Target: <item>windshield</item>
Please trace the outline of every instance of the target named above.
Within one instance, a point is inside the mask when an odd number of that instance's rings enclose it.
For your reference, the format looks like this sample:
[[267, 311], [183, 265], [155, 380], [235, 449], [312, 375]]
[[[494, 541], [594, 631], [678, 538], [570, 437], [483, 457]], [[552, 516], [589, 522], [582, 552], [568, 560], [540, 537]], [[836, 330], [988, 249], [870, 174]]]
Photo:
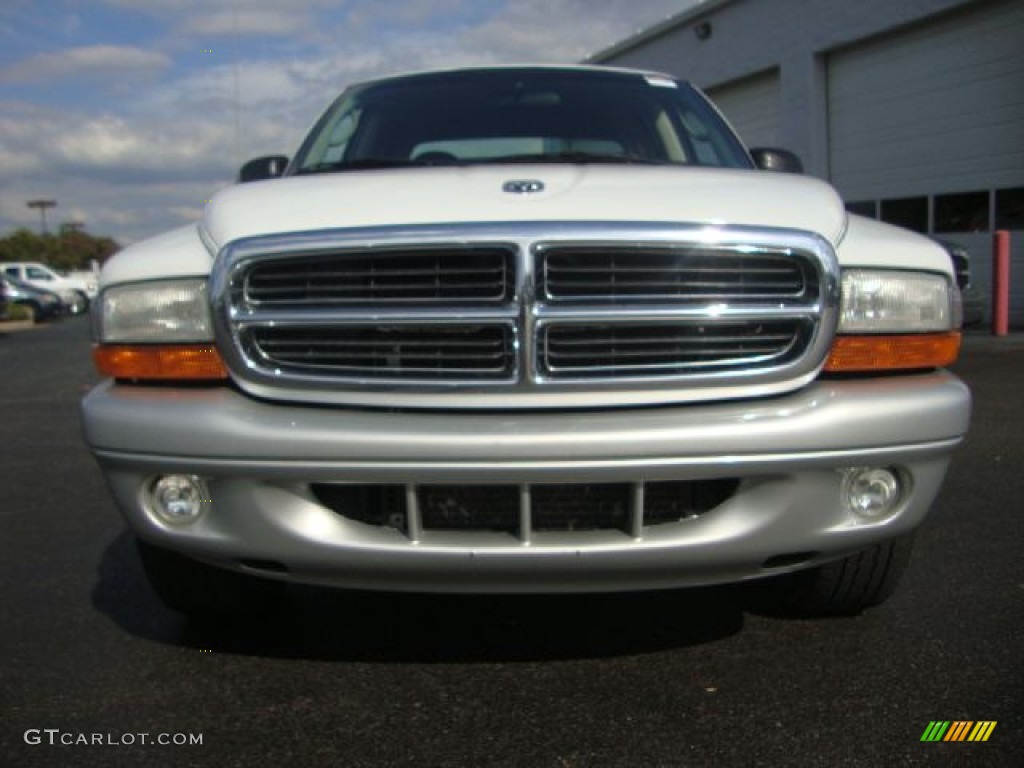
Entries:
[[689, 85], [664, 78], [617, 72], [529, 69], [498, 69], [419, 75], [364, 85], [346, 92], [319, 121], [300, 150], [290, 172], [300, 174], [389, 167], [532, 162], [579, 163], [632, 163], [751, 168], [751, 163], [741, 145], [714, 110]]

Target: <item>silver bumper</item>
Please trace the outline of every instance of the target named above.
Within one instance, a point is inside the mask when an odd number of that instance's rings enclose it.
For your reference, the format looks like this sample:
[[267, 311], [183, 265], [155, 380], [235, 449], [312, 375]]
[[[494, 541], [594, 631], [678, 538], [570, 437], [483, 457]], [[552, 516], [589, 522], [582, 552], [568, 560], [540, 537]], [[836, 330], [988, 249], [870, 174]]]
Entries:
[[[920, 523], [938, 492], [952, 451], [967, 431], [971, 398], [966, 387], [949, 373], [939, 372], [871, 380], [823, 380], [788, 396], [746, 402], [593, 412], [497, 413], [417, 413], [319, 408], [262, 403], [228, 389], [167, 389], [101, 385], [83, 400], [84, 433], [130, 526], [144, 539], [212, 563], [282, 579], [362, 588], [437, 591], [580, 591], [649, 588], [734, 581], [825, 561], [910, 530]], [[739, 489], [723, 503], [700, 517], [633, 530], [550, 531], [519, 537], [500, 532], [423, 530], [413, 537], [393, 528], [356, 522], [323, 506], [309, 490], [312, 483], [397, 484], [410, 490], [433, 484], [519, 485], [589, 483], [642, 483], [738, 477]], [[898, 467], [910, 486], [897, 512], [879, 523], [857, 519], [840, 500], [844, 469], [867, 466]], [[155, 476], [172, 472], [203, 476], [211, 494], [203, 516], [189, 526], [165, 525], [148, 510], [143, 491]]]

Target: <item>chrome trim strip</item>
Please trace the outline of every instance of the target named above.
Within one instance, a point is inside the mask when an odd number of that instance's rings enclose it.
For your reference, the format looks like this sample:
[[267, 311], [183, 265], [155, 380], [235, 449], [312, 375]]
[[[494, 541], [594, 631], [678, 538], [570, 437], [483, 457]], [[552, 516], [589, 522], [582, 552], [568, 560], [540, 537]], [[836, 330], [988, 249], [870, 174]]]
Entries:
[[287, 326], [291, 325], [314, 326], [387, 324], [392, 325], [404, 324], [417, 325], [427, 323], [434, 325], [505, 324], [515, 320], [519, 314], [519, 308], [512, 306], [501, 308], [474, 310], [470, 312], [421, 308], [400, 309], [391, 307], [385, 308], [376, 308], [362, 312], [348, 308], [335, 312], [328, 310], [313, 310], [306, 312], [291, 310], [254, 311], [234, 318], [233, 324], [239, 328], [262, 326]]
[[667, 321], [694, 321], [701, 320], [711, 322], [763, 320], [767, 321], [812, 318], [818, 314], [819, 305], [815, 303], [800, 307], [779, 305], [755, 307], [746, 306], [732, 307], [721, 305], [708, 305], [697, 307], [681, 307], [639, 306], [604, 308], [593, 306], [556, 309], [548, 306], [535, 306], [533, 313], [539, 324], [548, 324], [556, 320], [578, 323], [599, 323], [622, 324]]
[[938, 440], [849, 450], [797, 451], [789, 453], [712, 454], [692, 456], [653, 456], [644, 458], [489, 462], [484, 461], [420, 462], [413, 469], [409, 462], [387, 461], [343, 462], [294, 460], [280, 461], [163, 456], [94, 449], [94, 454], [105, 463], [121, 468], [152, 471], [156, 460], [164, 470], [178, 469], [211, 474], [235, 473], [258, 474], [269, 479], [293, 480], [298, 475], [310, 482], [367, 482], [393, 483], [412, 474], [418, 483], [429, 484], [466, 482], [467, 474], [488, 478], [488, 483], [632, 482], [640, 475], [663, 480], [703, 480], [723, 476], [722, 466], [728, 466], [728, 475], [740, 478], [787, 469], [862, 465], [868, 462], [906, 462], [911, 455], [918, 460], [945, 456], [963, 442], [963, 436]]

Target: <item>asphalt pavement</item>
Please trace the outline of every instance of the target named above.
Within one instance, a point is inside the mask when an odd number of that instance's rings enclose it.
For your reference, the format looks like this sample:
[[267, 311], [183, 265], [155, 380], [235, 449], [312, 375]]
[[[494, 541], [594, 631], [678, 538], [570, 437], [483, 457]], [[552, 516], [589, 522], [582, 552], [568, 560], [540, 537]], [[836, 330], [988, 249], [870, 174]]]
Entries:
[[[586, 597], [475, 597], [369, 594], [298, 588], [292, 609], [272, 622], [214, 628], [191, 625], [160, 606], [144, 581], [134, 546], [80, 437], [77, 400], [98, 380], [90, 368], [87, 319], [73, 319], [0, 337], [0, 766], [531, 766], [830, 766], [951, 765], [1014, 766], [1024, 764], [1024, 473], [1024, 338], [970, 337], [957, 367], [976, 397], [972, 430], [950, 471], [945, 491], [918, 536], [914, 559], [899, 591], [888, 603], [857, 618], [813, 621], [773, 619], [746, 611], [739, 590], [724, 588]], [[920, 741], [931, 721], [995, 721], [985, 743]]]

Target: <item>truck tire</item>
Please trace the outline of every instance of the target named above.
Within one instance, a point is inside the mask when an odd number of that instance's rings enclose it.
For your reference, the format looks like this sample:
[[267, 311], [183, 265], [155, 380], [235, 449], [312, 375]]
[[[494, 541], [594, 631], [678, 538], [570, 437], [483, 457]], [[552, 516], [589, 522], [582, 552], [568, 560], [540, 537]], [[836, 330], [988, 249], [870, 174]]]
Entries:
[[908, 564], [913, 546], [913, 535], [909, 534], [874, 546], [842, 559], [813, 568], [766, 579], [751, 585], [751, 606], [755, 611], [773, 615], [798, 618], [857, 615], [866, 609], [883, 603], [895, 590]]
[[253, 618], [266, 615], [280, 608], [283, 603], [287, 586], [283, 583], [259, 578], [215, 567], [137, 539], [137, 546], [143, 567], [150, 584], [162, 602], [171, 609], [188, 617], [201, 620]]

